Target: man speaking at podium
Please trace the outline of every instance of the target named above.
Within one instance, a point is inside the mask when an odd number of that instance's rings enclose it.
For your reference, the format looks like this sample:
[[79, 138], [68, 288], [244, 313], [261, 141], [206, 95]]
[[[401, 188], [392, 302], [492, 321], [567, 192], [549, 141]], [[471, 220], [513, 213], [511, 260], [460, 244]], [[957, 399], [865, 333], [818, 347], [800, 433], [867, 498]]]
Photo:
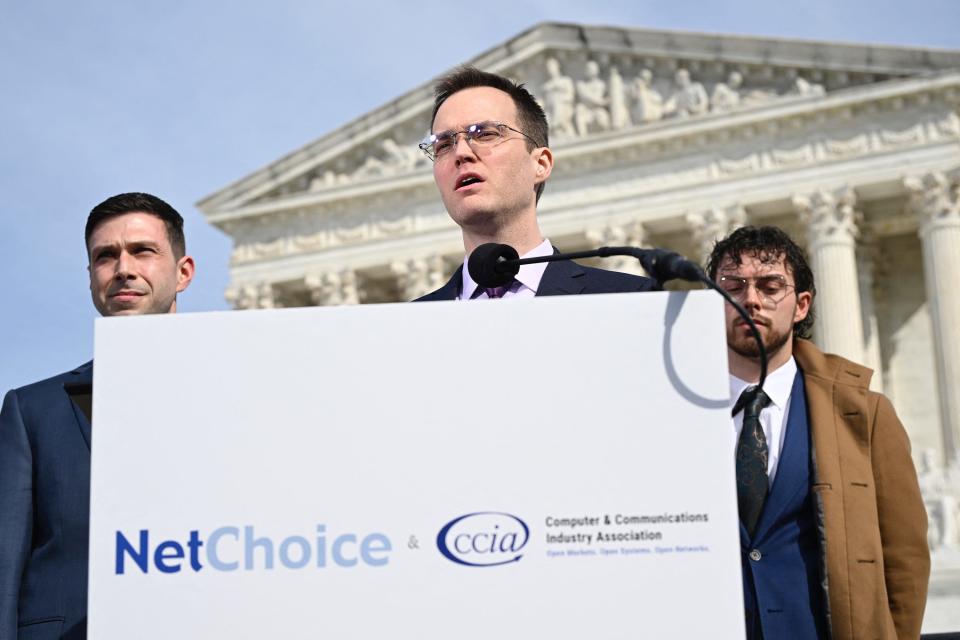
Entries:
[[[548, 127], [544, 111], [527, 90], [507, 78], [464, 66], [437, 83], [431, 134], [419, 146], [433, 162], [433, 174], [444, 205], [451, 217], [461, 228], [467, 256], [480, 245], [491, 242], [511, 245], [524, 258], [551, 255], [555, 250], [542, 235], [537, 220], [537, 203], [553, 168], [553, 157], [548, 145]], [[479, 287], [470, 276], [465, 262], [442, 288], [418, 299], [422, 301], [523, 297], [553, 295], [643, 291], [653, 288], [652, 280], [636, 276], [586, 267], [567, 261], [522, 265], [511, 284], [494, 288]]]
[[[88, 362], [73, 371], [11, 391], [6, 395], [0, 414], [0, 637], [4, 640], [20, 638], [81, 640], [86, 637], [90, 480], [91, 407], [93, 362]], [[168, 203], [147, 193], [126, 193], [109, 198], [90, 211], [85, 232], [92, 303], [103, 317], [176, 312], [176, 295], [187, 288], [194, 274], [194, 260], [185, 254], [182, 218]], [[137, 368], [150, 365], [138, 360], [137, 345], [129, 345], [130, 375], [136, 375]], [[171, 400], [152, 397], [149, 389], [143, 389], [143, 411], [149, 411], [151, 402]]]
[[760, 374], [759, 350], [746, 324], [730, 305], [725, 305], [731, 396], [737, 399], [734, 418], [737, 433], [736, 468], [746, 623], [749, 638], [782, 639], [919, 638], [926, 597], [930, 565], [926, 536], [927, 520], [905, 431], [888, 399], [867, 389], [873, 371], [838, 356], [822, 352], [805, 338], [813, 325], [814, 278], [801, 249], [780, 229], [773, 227], [743, 227], [717, 243], [707, 264], [708, 275], [743, 305], [757, 325], [767, 350], [769, 367], [763, 390], [755, 388]]

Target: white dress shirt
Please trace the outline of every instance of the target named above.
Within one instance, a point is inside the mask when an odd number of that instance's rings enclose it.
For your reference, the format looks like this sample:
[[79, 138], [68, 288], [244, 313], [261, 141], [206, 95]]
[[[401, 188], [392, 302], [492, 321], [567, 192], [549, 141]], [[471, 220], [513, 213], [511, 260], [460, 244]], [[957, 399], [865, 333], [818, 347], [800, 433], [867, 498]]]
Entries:
[[[544, 262], [525, 265], [521, 265], [512, 285], [504, 294], [502, 298], [511, 298], [534, 297], [548, 263]], [[476, 298], [472, 297], [478, 286], [470, 276], [467, 264], [469, 256], [464, 259], [462, 271], [462, 287], [459, 299], [463, 300], [480, 299], [490, 299], [484, 290]], [[519, 258], [525, 258], [546, 256], [553, 254], [553, 248], [549, 239], [545, 239], [541, 244]]]
[[[797, 370], [796, 362], [792, 356], [787, 362], [773, 372], [769, 372], [764, 385], [764, 391], [771, 400], [770, 404], [761, 411], [760, 421], [768, 447], [768, 477], [770, 485], [773, 483], [784, 441], [791, 398], [791, 392]], [[729, 377], [732, 409], [743, 390], [754, 384], [743, 380], [731, 374]], [[736, 445], [742, 428], [744, 411], [741, 410], [733, 419], [734, 429], [734, 457], [736, 454]]]

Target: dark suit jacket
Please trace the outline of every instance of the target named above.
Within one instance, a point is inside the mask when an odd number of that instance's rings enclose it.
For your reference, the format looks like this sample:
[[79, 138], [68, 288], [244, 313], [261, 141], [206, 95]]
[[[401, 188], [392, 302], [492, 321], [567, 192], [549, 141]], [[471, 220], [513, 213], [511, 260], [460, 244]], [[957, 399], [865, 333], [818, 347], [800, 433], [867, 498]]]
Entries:
[[[817, 525], [811, 492], [813, 474], [810, 451], [810, 433], [803, 374], [799, 370], [794, 379], [779, 465], [752, 538], [741, 520], [740, 527], [741, 553], [748, 632], [747, 638], [781, 638], [812, 639], [828, 637], [826, 626], [827, 619], [824, 595], [820, 589], [820, 558]], [[761, 551], [761, 556], [750, 556]]]
[[62, 638], [76, 640], [86, 638], [87, 581], [89, 523], [91, 426], [82, 406], [91, 389], [93, 367], [91, 362], [64, 374], [11, 391], [5, 397], [0, 415], [0, 636], [3, 640]]
[[[564, 295], [648, 291], [655, 290], [655, 283], [651, 279], [633, 275], [583, 266], [571, 261], [559, 261], [548, 263], [535, 296]], [[462, 281], [462, 264], [443, 287], [416, 300], [421, 301], [455, 300], [459, 297]]]

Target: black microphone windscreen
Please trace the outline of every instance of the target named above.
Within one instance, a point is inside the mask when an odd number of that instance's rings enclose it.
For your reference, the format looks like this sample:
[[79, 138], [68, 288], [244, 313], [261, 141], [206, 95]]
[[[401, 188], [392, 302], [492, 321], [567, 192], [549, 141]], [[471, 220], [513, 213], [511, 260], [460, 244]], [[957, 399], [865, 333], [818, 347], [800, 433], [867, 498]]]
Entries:
[[468, 271], [472, 279], [479, 285], [486, 288], [491, 288], [504, 286], [510, 283], [519, 270], [519, 265], [508, 263], [519, 259], [519, 253], [512, 247], [506, 244], [488, 243], [479, 246], [472, 251], [467, 262]]

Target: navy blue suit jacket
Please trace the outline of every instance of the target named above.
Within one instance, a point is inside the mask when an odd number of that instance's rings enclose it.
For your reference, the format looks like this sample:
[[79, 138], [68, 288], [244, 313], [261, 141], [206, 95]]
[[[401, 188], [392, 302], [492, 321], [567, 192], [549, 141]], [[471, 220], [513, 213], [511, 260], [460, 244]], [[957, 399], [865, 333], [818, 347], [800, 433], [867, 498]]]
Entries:
[[[536, 295], [540, 296], [649, 291], [656, 289], [654, 280], [648, 278], [617, 272], [583, 266], [568, 260], [548, 263], [540, 282]], [[421, 301], [455, 300], [459, 297], [462, 281], [462, 264], [443, 287], [416, 300]]]
[[752, 538], [741, 521], [740, 526], [741, 557], [743, 570], [745, 603], [747, 611], [748, 638], [760, 637], [755, 629], [762, 624], [762, 636], [769, 639], [784, 638], [811, 640], [828, 637], [823, 589], [821, 585], [820, 552], [811, 490], [813, 479], [809, 422], [803, 374], [798, 371], [793, 384], [784, 442], [778, 469]]
[[0, 412], [0, 637], [4, 640], [62, 638], [78, 640], [86, 637], [91, 425], [85, 413], [73, 398], [91, 391], [93, 366], [91, 362], [67, 373], [8, 392]]

